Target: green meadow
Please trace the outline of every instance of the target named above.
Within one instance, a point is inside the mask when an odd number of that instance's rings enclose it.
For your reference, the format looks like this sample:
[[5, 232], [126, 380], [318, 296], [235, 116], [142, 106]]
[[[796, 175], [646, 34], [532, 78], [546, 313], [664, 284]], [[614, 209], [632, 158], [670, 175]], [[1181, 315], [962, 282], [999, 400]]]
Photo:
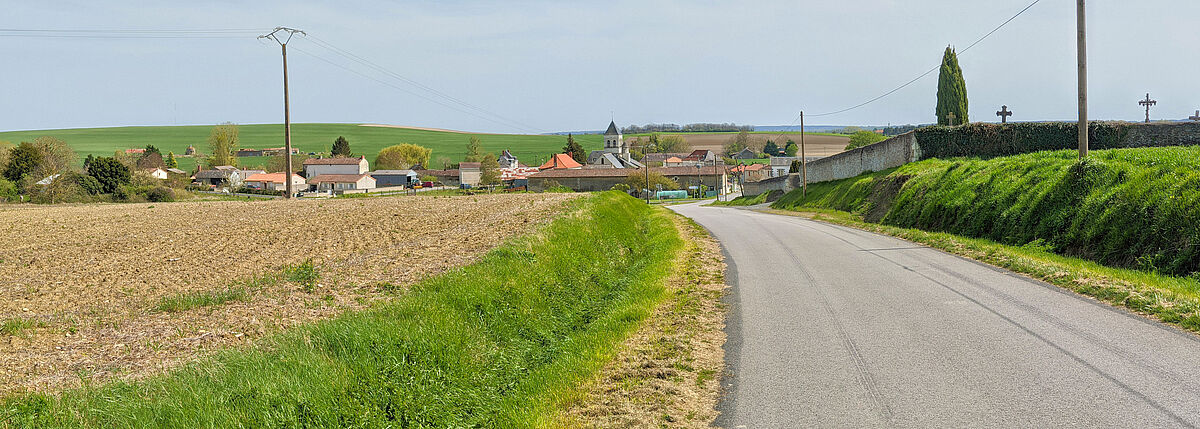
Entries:
[[[303, 153], [327, 153], [336, 137], [343, 136], [349, 139], [353, 153], [365, 155], [373, 162], [376, 155], [384, 147], [404, 143], [411, 143], [432, 149], [431, 162], [445, 156], [455, 162], [462, 161], [470, 135], [476, 135], [481, 139], [484, 150], [498, 154], [507, 148], [525, 164], [532, 165], [545, 161], [550, 154], [557, 153], [566, 145], [567, 136], [543, 135], [478, 134], [382, 127], [371, 127], [354, 124], [292, 124], [292, 143]], [[164, 153], [173, 152], [180, 157], [191, 144], [201, 153], [208, 153], [206, 141], [213, 126], [138, 126], [133, 127], [91, 128], [0, 132], [0, 140], [15, 143], [32, 140], [42, 136], [50, 136], [63, 140], [77, 152], [81, 160], [88, 155], [111, 156], [116, 151], [155, 145]], [[283, 126], [279, 124], [240, 125], [240, 147], [260, 149], [283, 146]], [[602, 137], [598, 135], [580, 135], [576, 139], [587, 150], [602, 148]], [[239, 163], [244, 166], [263, 166], [269, 161], [268, 157], [239, 157]], [[194, 168], [198, 159], [179, 157], [180, 168], [189, 171]]]

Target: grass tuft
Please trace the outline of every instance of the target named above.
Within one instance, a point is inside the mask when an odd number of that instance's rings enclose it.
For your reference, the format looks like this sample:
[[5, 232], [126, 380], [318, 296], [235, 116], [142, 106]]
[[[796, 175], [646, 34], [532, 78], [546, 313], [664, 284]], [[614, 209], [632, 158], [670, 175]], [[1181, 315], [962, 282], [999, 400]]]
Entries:
[[35, 320], [22, 318], [9, 318], [0, 323], [0, 336], [25, 336], [29, 331], [42, 326], [43, 324]]
[[202, 307], [217, 306], [230, 302], [247, 300], [249, 295], [247, 289], [240, 287], [232, 287], [221, 290], [215, 291], [197, 291], [162, 297], [152, 311], [171, 313], [184, 311]]

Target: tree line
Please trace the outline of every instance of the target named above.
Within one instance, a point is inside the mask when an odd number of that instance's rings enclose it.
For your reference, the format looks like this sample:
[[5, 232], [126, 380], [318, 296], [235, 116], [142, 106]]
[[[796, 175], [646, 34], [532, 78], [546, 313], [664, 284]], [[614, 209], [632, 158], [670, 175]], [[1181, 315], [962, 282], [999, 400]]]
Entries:
[[622, 133], [627, 134], [634, 134], [660, 132], [730, 132], [753, 131], [754, 126], [744, 125], [739, 125], [732, 123], [694, 123], [681, 126], [674, 124], [656, 124], [652, 123], [643, 126], [631, 125], [621, 129]]

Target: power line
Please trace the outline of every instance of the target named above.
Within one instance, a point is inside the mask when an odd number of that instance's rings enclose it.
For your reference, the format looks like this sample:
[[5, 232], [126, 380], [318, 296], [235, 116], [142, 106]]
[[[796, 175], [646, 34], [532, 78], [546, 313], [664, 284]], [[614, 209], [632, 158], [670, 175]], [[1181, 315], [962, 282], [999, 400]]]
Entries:
[[519, 129], [523, 129], [527, 131], [543, 131], [534, 126], [515, 120], [474, 105], [441, 91], [428, 86], [395, 72], [321, 39], [315, 36], [311, 36], [307, 38], [319, 46], [347, 59], [399, 80], [463, 107], [508, 123], [508, 126], [514, 126]]
[[330, 65], [362, 77], [433, 103], [464, 113], [471, 115], [476, 117], [502, 126], [522, 129], [525, 131], [537, 131], [507, 123], [460, 108], [440, 101], [395, 84], [361, 72], [299, 48], [294, 47], [291, 49], [326, 63]]
[[[816, 117], [829, 116], [843, 113], [863, 107], [888, 96], [909, 86], [935, 71], [940, 70], [940, 64], [898, 87], [870, 100], [848, 108], [831, 112], [806, 115], [810, 117]], [[960, 55], [965, 53], [1007, 25], [1030, 9], [1042, 0], [1035, 0], [1023, 9], [957, 53]]]
[[219, 38], [243, 38], [261, 33], [262, 29], [39, 29], [17, 28], [0, 28], [0, 37], [37, 38], [74, 38], [97, 39], [146, 39]]

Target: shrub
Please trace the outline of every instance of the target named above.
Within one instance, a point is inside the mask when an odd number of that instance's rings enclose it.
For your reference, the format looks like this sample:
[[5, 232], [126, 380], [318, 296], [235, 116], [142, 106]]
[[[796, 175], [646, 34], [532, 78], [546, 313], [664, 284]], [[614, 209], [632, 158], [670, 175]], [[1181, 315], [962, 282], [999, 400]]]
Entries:
[[105, 193], [116, 193], [118, 189], [131, 182], [131, 174], [128, 167], [112, 157], [98, 157], [89, 164], [88, 174], [96, 179], [102, 186]]
[[854, 133], [850, 138], [850, 143], [846, 146], [845, 150], [852, 150], [854, 149], [883, 141], [887, 139], [887, 137], [881, 134], [865, 130]]
[[19, 199], [19, 192], [16, 184], [0, 177], [0, 201], [15, 201]]
[[151, 202], [170, 202], [175, 200], [174, 191], [168, 187], [162, 186], [157, 186], [146, 192], [146, 199]]
[[89, 175], [73, 173], [71, 173], [69, 178], [74, 181], [74, 183], [78, 185], [82, 191], [90, 195], [95, 195], [103, 193], [104, 189], [103, 185], [95, 178]]

